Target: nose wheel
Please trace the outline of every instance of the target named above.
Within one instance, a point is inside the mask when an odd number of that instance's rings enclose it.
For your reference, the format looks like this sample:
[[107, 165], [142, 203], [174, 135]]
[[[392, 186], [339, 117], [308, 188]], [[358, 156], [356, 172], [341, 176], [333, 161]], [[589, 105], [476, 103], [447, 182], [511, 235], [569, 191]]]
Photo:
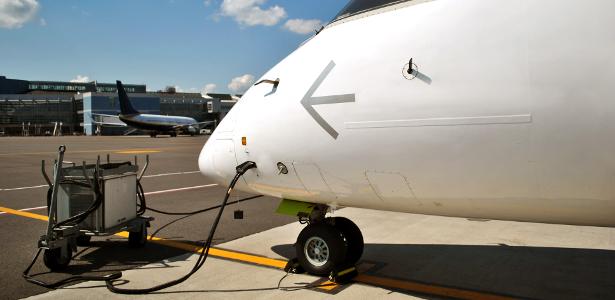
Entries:
[[298, 262], [303, 268], [308, 273], [321, 276], [328, 275], [333, 271], [346, 267], [352, 266], [358, 261], [362, 254], [364, 245], [362, 235], [358, 227], [351, 220], [341, 217], [327, 218], [319, 222], [309, 224], [302, 230], [298, 237], [295, 247]]

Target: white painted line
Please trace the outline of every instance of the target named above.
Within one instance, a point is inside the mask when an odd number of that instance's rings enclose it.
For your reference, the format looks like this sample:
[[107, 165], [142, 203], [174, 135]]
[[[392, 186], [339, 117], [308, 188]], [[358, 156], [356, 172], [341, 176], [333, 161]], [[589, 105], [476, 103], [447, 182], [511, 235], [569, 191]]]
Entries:
[[[188, 171], [184, 172], [178, 172], [168, 173], [149, 175], [144, 175], [143, 178], [161, 177], [164, 176], [180, 175], [189, 174], [199, 173], [201, 171]], [[31, 186], [12, 188], [0, 189], [0, 192], [5, 191], [12, 191], [29, 189], [33, 189], [47, 187], [48, 185], [44, 184], [46, 185], [41, 185]]]
[[[165, 190], [149, 192], [146, 192], [145, 195], [153, 195], [180, 191], [191, 190], [209, 187], [217, 186], [219, 184], [206, 184], [208, 185], [203, 185], [187, 187], [174, 189]], [[27, 211], [40, 209], [47, 208], [47, 206], [39, 206], [41, 207], [37, 207], [20, 209], [20, 211]], [[0, 212], [0, 215], [5, 214], [5, 212]]]
[[199, 173], [201, 171], [190, 171], [186, 172], [181, 172], [167, 173], [151, 175], [144, 175], [143, 178], [159, 177], [164, 176], [178, 175], [189, 174]]
[[143, 193], [147, 196], [148, 195], [152, 195], [166, 193], [180, 191], [190, 190], [203, 188], [216, 186], [219, 184], [206, 184], [208, 185], [203, 185], [188, 187], [173, 189], [158, 191], [149, 192]]
[[[29, 208], [19, 209], [19, 211], [28, 211], [41, 209], [45, 209], [48, 207], [46, 206], [39, 206], [41, 207], [37, 207]], [[5, 212], [0, 212], [0, 215], [5, 214], [7, 213]]]
[[48, 187], [48, 185], [44, 184], [46, 185], [29, 186], [25, 187], [11, 188], [4, 189], [0, 189], [0, 191], [13, 191], [17, 190], [32, 189], [46, 187]]

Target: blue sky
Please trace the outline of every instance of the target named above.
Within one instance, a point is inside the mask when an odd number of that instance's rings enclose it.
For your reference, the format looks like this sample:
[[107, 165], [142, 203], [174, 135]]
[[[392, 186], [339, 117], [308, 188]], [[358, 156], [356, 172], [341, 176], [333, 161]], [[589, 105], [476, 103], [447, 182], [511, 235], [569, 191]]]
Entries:
[[11, 78], [31, 80], [55, 80], [60, 81], [79, 80], [113, 82], [118, 78], [126, 83], [145, 83], [150, 91], [162, 89], [166, 86], [175, 86], [184, 91], [196, 91], [241, 93], [257, 78], [295, 49], [303, 41], [311, 36], [314, 28], [326, 23], [346, 4], [348, 0], [202, 0], [198, 1], [180, 0], [107, 0], [103, 1], [85, 0], [0, 0], [0, 74]]

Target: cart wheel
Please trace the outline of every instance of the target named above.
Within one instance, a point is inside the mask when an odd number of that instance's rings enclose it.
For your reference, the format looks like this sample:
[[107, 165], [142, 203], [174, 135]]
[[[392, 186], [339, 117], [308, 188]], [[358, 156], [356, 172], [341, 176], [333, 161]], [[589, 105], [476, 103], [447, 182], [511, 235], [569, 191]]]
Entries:
[[62, 252], [60, 247], [55, 249], [45, 249], [43, 257], [44, 263], [50, 271], [59, 271], [65, 269], [69, 265], [71, 258], [70, 256], [66, 257], [62, 257]]
[[147, 229], [145, 226], [141, 226], [141, 230], [137, 232], [129, 232], [128, 242], [131, 247], [139, 248], [144, 246], [146, 244], [147, 238]]
[[81, 235], [76, 238], [76, 244], [79, 246], [89, 246], [90, 240], [91, 240], [91, 236], [87, 235]]

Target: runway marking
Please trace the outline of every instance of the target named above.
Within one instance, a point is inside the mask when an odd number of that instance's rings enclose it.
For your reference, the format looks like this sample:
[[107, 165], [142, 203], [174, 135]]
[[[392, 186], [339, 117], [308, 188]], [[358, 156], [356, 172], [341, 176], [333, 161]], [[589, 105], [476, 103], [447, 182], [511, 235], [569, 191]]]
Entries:
[[[186, 146], [177, 146], [175, 147], [148, 148], [144, 148], [138, 149], [140, 148], [118, 149], [110, 149], [88, 150], [68, 150], [67, 152], [71, 154], [80, 153], [108, 153], [126, 151], [157, 151], [161, 152], [167, 150], [173, 150], [185, 148], [189, 148]], [[0, 156], [13, 156], [34, 155], [48, 155], [46, 154], [57, 156], [58, 151], [42, 151], [40, 152], [24, 152], [4, 153], [0, 153]]]
[[331, 291], [338, 287], [339, 287], [339, 285], [329, 280], [326, 280], [317, 287], [319, 288], [327, 291]]
[[180, 191], [190, 190], [203, 188], [216, 186], [219, 184], [206, 184], [208, 185], [203, 185], [188, 187], [179, 188], [166, 190], [156, 191], [143, 193], [147, 196], [148, 195], [153, 195], [165, 193]]
[[[234, 260], [253, 263], [254, 264], [278, 268], [283, 269], [288, 261], [279, 259], [275, 259], [249, 254], [211, 247], [209, 253], [213, 256]], [[200, 253], [204, 248], [197, 246], [182, 242], [172, 241], [174, 240], [166, 240], [161, 238], [148, 236], [148, 240], [164, 245], [192, 252]], [[46, 221], [48, 220], [48, 216], [25, 212], [4, 207], [0, 207], [0, 211], [10, 214]], [[116, 234], [118, 236], [128, 238], [129, 233], [124, 231]]]
[[[462, 299], [495, 300], [511, 300], [516, 298], [482, 292], [450, 287], [447, 287], [384, 277], [361, 273], [352, 279], [354, 282], [367, 284], [378, 287], [394, 289], [431, 295]], [[269, 258], [267, 257], [211, 247], [208, 253], [214, 257], [222, 258], [242, 262], [252, 263], [251, 264], [283, 269], [287, 263], [287, 260]], [[167, 240], [161, 238], [148, 236], [148, 240], [155, 243], [196, 253], [202, 252], [204, 248], [182, 242]], [[4, 207], [0, 207], [0, 211], [11, 214], [45, 221], [49, 220], [47, 216], [25, 212]], [[128, 232], [123, 231], [115, 235], [125, 238], [129, 236]], [[318, 287], [329, 291], [338, 285]]]
[[44, 221], [48, 221], [48, 216], [37, 214], [27, 212], [3, 207], [0, 207], [0, 211], [6, 213], [24, 217], [36, 219]]
[[0, 189], [0, 191], [13, 191], [18, 190], [33, 189], [37, 188], [48, 187], [48, 186], [46, 183], [45, 185], [41, 185], [31, 186], [22, 187], [12, 188]]
[[[285, 260], [269, 258], [261, 256], [243, 253], [211, 247], [208, 253], [213, 256], [242, 262], [246, 262], [254, 264], [282, 269], [286, 266], [287, 262]], [[155, 237], [148, 236], [148, 240], [163, 245], [188, 251], [190, 252], [199, 253], [203, 251], [202, 247], [197, 246], [186, 243]], [[116, 234], [119, 236], [128, 237], [128, 232], [123, 232]]]
[[[156, 191], [145, 193], [146, 197], [148, 195], [152, 195], [165, 193], [172, 192], [190, 190], [204, 188], [208, 187], [217, 186], [217, 184], [207, 184], [209, 185], [204, 185], [188, 187], [174, 189], [166, 190]], [[47, 208], [47, 206], [39, 206], [41, 207], [23, 208], [25, 209], [13, 210], [14, 211], [21, 211], [21, 212], [40, 209]], [[8, 212], [2, 211], [0, 211], [0, 215], [5, 214]], [[2, 207], [0, 207], [0, 210], [2, 210]]]
[[200, 173], [200, 171], [188, 171], [184, 172], [180, 172], [168, 173], [149, 175], [144, 175], [143, 178], [161, 177], [164, 176], [180, 175], [189, 174]]
[[[46, 206], [39, 206], [41, 207], [36, 207], [20, 209], [17, 211], [23, 211], [21, 212], [27, 211], [43, 209], [45, 209], [48, 207]], [[8, 212], [1, 211], [0, 214], [0, 215], [5, 214]]]
[[[143, 176], [143, 178], [148, 178], [159, 177], [177, 175], [191, 174], [198, 173], [201, 171], [185, 171], [187, 172], [182, 172], [164, 173], [160, 174], [148, 175]], [[0, 189], [0, 192], [5, 191], [12, 191], [29, 189], [33, 189], [47, 187], [49, 186], [45, 183], [44, 185], [28, 186], [23, 187], [11, 188]]]

